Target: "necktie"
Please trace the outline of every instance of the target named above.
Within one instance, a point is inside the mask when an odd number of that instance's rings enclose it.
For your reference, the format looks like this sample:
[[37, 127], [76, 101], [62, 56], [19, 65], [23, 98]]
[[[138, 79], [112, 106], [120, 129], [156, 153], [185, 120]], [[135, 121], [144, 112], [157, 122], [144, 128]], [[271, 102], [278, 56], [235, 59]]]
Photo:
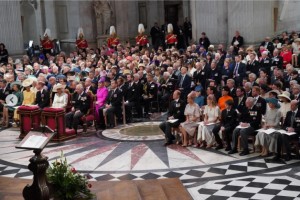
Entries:
[[234, 72], [235, 76], [238, 76], [238, 71], [239, 63], [237, 63], [234, 71], [236, 72]]
[[184, 75], [181, 79], [180, 84], [180, 86], [181, 88], [185, 77]]
[[293, 127], [293, 125], [295, 117], [295, 112], [292, 112], [291, 121], [291, 127]]

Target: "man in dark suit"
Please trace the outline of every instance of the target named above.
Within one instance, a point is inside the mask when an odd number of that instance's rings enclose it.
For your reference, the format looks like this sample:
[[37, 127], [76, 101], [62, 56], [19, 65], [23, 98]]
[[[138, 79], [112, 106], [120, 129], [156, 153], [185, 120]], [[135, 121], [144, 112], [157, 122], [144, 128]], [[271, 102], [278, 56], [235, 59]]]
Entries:
[[264, 47], [271, 53], [273, 53], [274, 49], [275, 48], [273, 44], [270, 40], [270, 37], [265, 37], [265, 40], [259, 45]]
[[241, 37], [239, 31], [237, 31], [236, 30], [235, 35], [232, 40], [231, 44], [234, 48], [234, 55], [238, 55], [238, 52], [239, 48], [243, 46], [244, 42], [244, 40], [242, 36]]
[[149, 110], [151, 102], [159, 100], [157, 98], [158, 88], [157, 84], [153, 82], [153, 75], [151, 74], [147, 74], [146, 79], [147, 77], [147, 81], [144, 85], [144, 92], [143, 96], [144, 102], [144, 112], [145, 117], [149, 117]]
[[279, 55], [279, 50], [277, 49], [276, 48], [273, 52], [273, 56], [271, 60], [272, 60], [272, 67], [278, 67], [280, 69], [284, 68], [283, 67], [283, 57]]
[[261, 88], [257, 86], [254, 86], [252, 89], [252, 96], [255, 100], [255, 102], [254, 102], [256, 107], [260, 110], [263, 115], [265, 115], [267, 107], [267, 103], [266, 103], [265, 99], [259, 96], [260, 94], [260, 92]]
[[243, 113], [243, 112], [246, 107], [245, 103], [246, 99], [245, 94], [245, 89], [241, 86], [236, 89], [236, 97], [234, 99], [234, 107], [239, 114]]
[[162, 32], [160, 28], [159, 27], [157, 22], [155, 22], [154, 26], [151, 28], [150, 33], [152, 41], [152, 45], [156, 52], [157, 50], [159, 49], [157, 48], [163, 44], [162, 41]]
[[84, 85], [85, 83], [85, 93], [90, 92], [95, 95], [97, 92], [97, 88], [94, 88], [92, 85], [92, 79], [90, 78], [86, 78], [85, 81]]
[[204, 63], [200, 61], [195, 64], [196, 68], [196, 70], [193, 75], [193, 80], [195, 84], [196, 86], [197, 84], [197, 86], [201, 84], [202, 88], [205, 89], [206, 87], [207, 72], [206, 71], [204, 68]]
[[272, 62], [270, 58], [268, 57], [268, 53], [267, 51], [263, 51], [262, 54], [260, 62], [260, 68], [264, 68], [266, 71], [266, 72], [270, 77], [271, 75], [271, 70]]
[[160, 128], [165, 134], [166, 141], [165, 146], [172, 144], [175, 138], [172, 134], [171, 132], [171, 128], [178, 128], [180, 124], [180, 123], [185, 121], [184, 111], [185, 109], [185, 105], [184, 101], [181, 100], [180, 97], [181, 92], [179, 90], [175, 90], [173, 94], [173, 99], [174, 99], [171, 103], [169, 107], [168, 120], [172, 120], [176, 119], [178, 120], [172, 123], [168, 121], [162, 122], [159, 126]]
[[[280, 134], [277, 140], [277, 153], [273, 160], [280, 160], [281, 156], [282, 148], [286, 149], [286, 153], [285, 160], [288, 161], [292, 159], [291, 154], [290, 141], [293, 140], [298, 140], [300, 132], [300, 111], [298, 107], [299, 102], [296, 100], [292, 100], [291, 103], [291, 111], [288, 111], [285, 120], [283, 124], [282, 129], [288, 132], [294, 132], [297, 134], [290, 135], [284, 134]], [[298, 141], [297, 144], [298, 146]]]
[[6, 97], [11, 93], [10, 86], [9, 82], [8, 84], [7, 81], [5, 79], [1, 79], [3, 80], [0, 80], [0, 111], [4, 110], [3, 109], [3, 105], [4, 107]]
[[[221, 81], [222, 78], [220, 69], [218, 68], [217, 67], [215, 60], [212, 60], [210, 68], [207, 73], [207, 81], [211, 82], [211, 80], [214, 80], [215, 84], [218, 85], [222, 82]], [[206, 83], [207, 87], [209, 84], [210, 83]]]
[[46, 83], [42, 81], [38, 81], [37, 87], [38, 91], [36, 94], [36, 104], [42, 109], [49, 106], [50, 102], [50, 96], [48, 91], [44, 89], [45, 84]]
[[228, 87], [230, 91], [229, 92], [229, 96], [231, 96], [233, 98], [237, 97], [236, 96], [235, 81], [232, 79], [228, 79], [226, 83], [226, 84]]
[[163, 109], [167, 109], [167, 106], [169, 102], [170, 98], [170, 97], [175, 89], [175, 84], [171, 81], [169, 72], [164, 72], [163, 77], [162, 86], [161, 84], [162, 95], [160, 100], [160, 104]]
[[237, 146], [239, 135], [241, 136], [241, 146], [243, 147], [243, 151], [239, 155], [242, 156], [249, 154], [248, 143], [248, 136], [251, 135], [255, 134], [255, 130], [259, 129], [260, 127], [262, 116], [261, 110], [257, 107], [255, 105], [255, 99], [252, 97], [248, 97], [246, 101], [246, 108], [239, 118], [240, 120], [240, 125], [234, 129], [232, 137], [232, 141], [233, 147], [232, 145], [232, 150], [228, 152], [228, 154], [232, 154], [237, 153]]
[[191, 90], [191, 78], [187, 73], [187, 67], [183, 66], [182, 68], [181, 66], [181, 74], [179, 78], [177, 83], [177, 87], [181, 92], [180, 98], [185, 101], [186, 101], [188, 93], [189, 94]]
[[257, 53], [254, 52], [250, 53], [250, 59], [247, 63], [246, 68], [246, 73], [248, 74], [253, 73], [257, 75], [255, 76], [259, 76], [259, 70], [260, 66], [259, 62], [254, 58], [256, 58], [256, 54]]
[[199, 45], [204, 47], [207, 52], [208, 48], [210, 45], [211, 44], [209, 38], [207, 37], [205, 32], [202, 32], [201, 34], [201, 38], [199, 40]]
[[246, 66], [245, 64], [241, 62], [241, 58], [240, 55], [236, 55], [235, 57], [235, 61], [234, 66], [235, 66], [233, 72], [233, 79], [235, 80], [236, 86], [241, 86], [242, 84], [243, 79], [246, 75]]
[[91, 101], [89, 96], [84, 92], [84, 88], [83, 85], [80, 84], [76, 86], [76, 92], [73, 94], [72, 101], [73, 106], [70, 112], [65, 115], [66, 127], [70, 129], [74, 129], [77, 135], [77, 128], [81, 118], [83, 115], [87, 114], [88, 110], [89, 110]]
[[[127, 75], [127, 77], [130, 76], [130, 81], [127, 82], [128, 86], [125, 100], [126, 100], [125, 104], [126, 116], [127, 123], [130, 123], [132, 120], [132, 107], [135, 106], [138, 115], [138, 119], [142, 117], [142, 111], [140, 103], [141, 89], [142, 86], [140, 84], [138, 80], [139, 80], [139, 75], [137, 74], [133, 74], [135, 75]], [[129, 79], [128, 77], [127, 80]]]
[[99, 115], [100, 123], [103, 124], [104, 117], [103, 116], [103, 112], [104, 108], [106, 110], [107, 122], [107, 126], [113, 128], [115, 125], [114, 120], [115, 122], [114, 118], [115, 114], [119, 119], [121, 114], [122, 96], [122, 92], [118, 89], [116, 80], [111, 80], [111, 85], [110, 90], [108, 94], [108, 97], [106, 101], [105, 107], [99, 109]]
[[232, 100], [228, 100], [225, 103], [225, 107], [227, 108], [223, 110], [221, 114], [221, 120], [220, 124], [216, 125], [213, 129], [212, 131], [218, 144], [218, 145], [216, 148], [216, 150], [222, 149], [223, 148], [223, 144], [221, 138], [220, 140], [219, 132], [220, 130], [224, 132], [226, 144], [227, 144], [226, 151], [230, 151], [231, 149], [231, 143], [232, 133], [237, 124], [237, 112], [235, 111], [233, 106], [234, 102]]

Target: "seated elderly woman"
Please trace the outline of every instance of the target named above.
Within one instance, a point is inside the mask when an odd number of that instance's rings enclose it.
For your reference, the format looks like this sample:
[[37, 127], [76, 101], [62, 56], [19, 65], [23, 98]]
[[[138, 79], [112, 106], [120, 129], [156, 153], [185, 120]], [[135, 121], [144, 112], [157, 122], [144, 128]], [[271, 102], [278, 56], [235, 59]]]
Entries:
[[3, 124], [2, 122], [3, 127], [8, 127], [9, 125], [9, 111], [12, 112], [15, 110], [15, 106], [19, 106], [22, 104], [23, 100], [23, 95], [21, 91], [20, 92], [21, 84], [20, 82], [14, 82], [10, 84], [13, 91], [12, 94], [13, 94], [17, 97], [18, 101], [17, 101], [16, 105], [12, 105], [14, 106], [7, 104], [3, 109]]
[[[267, 98], [266, 100], [269, 106], [269, 108], [266, 113], [265, 118], [265, 123], [263, 127], [263, 129], [275, 128], [275, 129], [279, 128], [279, 124], [281, 117], [281, 113], [279, 109], [280, 108], [280, 104], [279, 104], [277, 99], [275, 98]], [[275, 152], [276, 146], [277, 137], [275, 136], [277, 133], [266, 134], [265, 132], [261, 131], [256, 135], [256, 139], [255, 144], [257, 146], [262, 146], [262, 149], [261, 156], [267, 156], [269, 153], [269, 149], [271, 152]]]
[[190, 139], [188, 144], [188, 136], [194, 136], [196, 128], [197, 128], [199, 119], [200, 117], [200, 109], [198, 105], [198, 104], [195, 103], [194, 100], [196, 96], [195, 92], [193, 90], [187, 97], [187, 104], [185, 109], [184, 114], [186, 117], [186, 121], [180, 124], [180, 131], [182, 134], [183, 145], [181, 146], [185, 147], [189, 145], [192, 145], [192, 141], [191, 143]]
[[54, 99], [52, 104], [52, 108], [63, 108], [65, 109], [68, 103], [68, 96], [63, 90], [65, 87], [65, 85], [60, 84], [62, 83], [57, 83], [54, 87], [52, 91], [56, 93], [55, 94]]
[[204, 121], [200, 123], [199, 127], [198, 128], [198, 133], [197, 140], [201, 146], [203, 146], [207, 145], [207, 148], [211, 148], [215, 142], [215, 138], [212, 132], [213, 128], [216, 126], [219, 121], [220, 115], [220, 110], [218, 106], [214, 95], [209, 95], [207, 98], [207, 104], [204, 109]]

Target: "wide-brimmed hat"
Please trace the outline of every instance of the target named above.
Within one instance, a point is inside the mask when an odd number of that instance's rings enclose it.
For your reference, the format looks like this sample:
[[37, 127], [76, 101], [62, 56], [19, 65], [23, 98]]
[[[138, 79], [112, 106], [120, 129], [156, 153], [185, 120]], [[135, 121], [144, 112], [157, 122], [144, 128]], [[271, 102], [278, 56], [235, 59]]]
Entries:
[[283, 97], [281, 98], [285, 98], [290, 101], [291, 101], [290, 97], [290, 93], [286, 91], [285, 90], [282, 94], [278, 95], [278, 98]]
[[24, 87], [28, 87], [32, 85], [33, 81], [32, 79], [29, 78], [25, 79], [22, 83], [23, 88]]
[[10, 85], [11, 89], [12, 89], [14, 85], [22, 86], [22, 83], [18, 81], [14, 81], [16, 82], [12, 82]]
[[55, 92], [57, 92], [57, 89], [63, 89], [67, 86], [59, 83], [58, 83], [55, 85], [54, 86], [52, 91]]
[[300, 38], [297, 38], [293, 41], [296, 42], [300, 42]]
[[276, 108], [280, 108], [280, 104], [278, 103], [278, 99], [274, 98], [267, 98], [266, 101], [267, 103], [271, 103], [275, 105]]
[[24, 67], [30, 70], [33, 71], [33, 67], [30, 65], [27, 65]]

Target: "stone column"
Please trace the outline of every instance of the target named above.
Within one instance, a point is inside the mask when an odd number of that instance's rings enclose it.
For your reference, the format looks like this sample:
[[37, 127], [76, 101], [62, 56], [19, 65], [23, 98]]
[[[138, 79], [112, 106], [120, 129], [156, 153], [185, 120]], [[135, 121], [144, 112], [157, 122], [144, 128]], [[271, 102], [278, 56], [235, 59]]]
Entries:
[[1, 26], [0, 31], [0, 42], [4, 43], [10, 55], [23, 54], [24, 52], [22, 29], [20, 10], [20, 2], [18, 1], [0, 1], [0, 14], [1, 12], [0, 22]]
[[[44, 1], [45, 9], [45, 20], [46, 22], [45, 27], [50, 29], [51, 31], [51, 37], [52, 39], [57, 38], [57, 34], [56, 19], [55, 8], [55, 4], [54, 0], [46, 0], [48, 1]], [[42, 33], [38, 33], [39, 35], [43, 35], [45, 30], [44, 29]]]

